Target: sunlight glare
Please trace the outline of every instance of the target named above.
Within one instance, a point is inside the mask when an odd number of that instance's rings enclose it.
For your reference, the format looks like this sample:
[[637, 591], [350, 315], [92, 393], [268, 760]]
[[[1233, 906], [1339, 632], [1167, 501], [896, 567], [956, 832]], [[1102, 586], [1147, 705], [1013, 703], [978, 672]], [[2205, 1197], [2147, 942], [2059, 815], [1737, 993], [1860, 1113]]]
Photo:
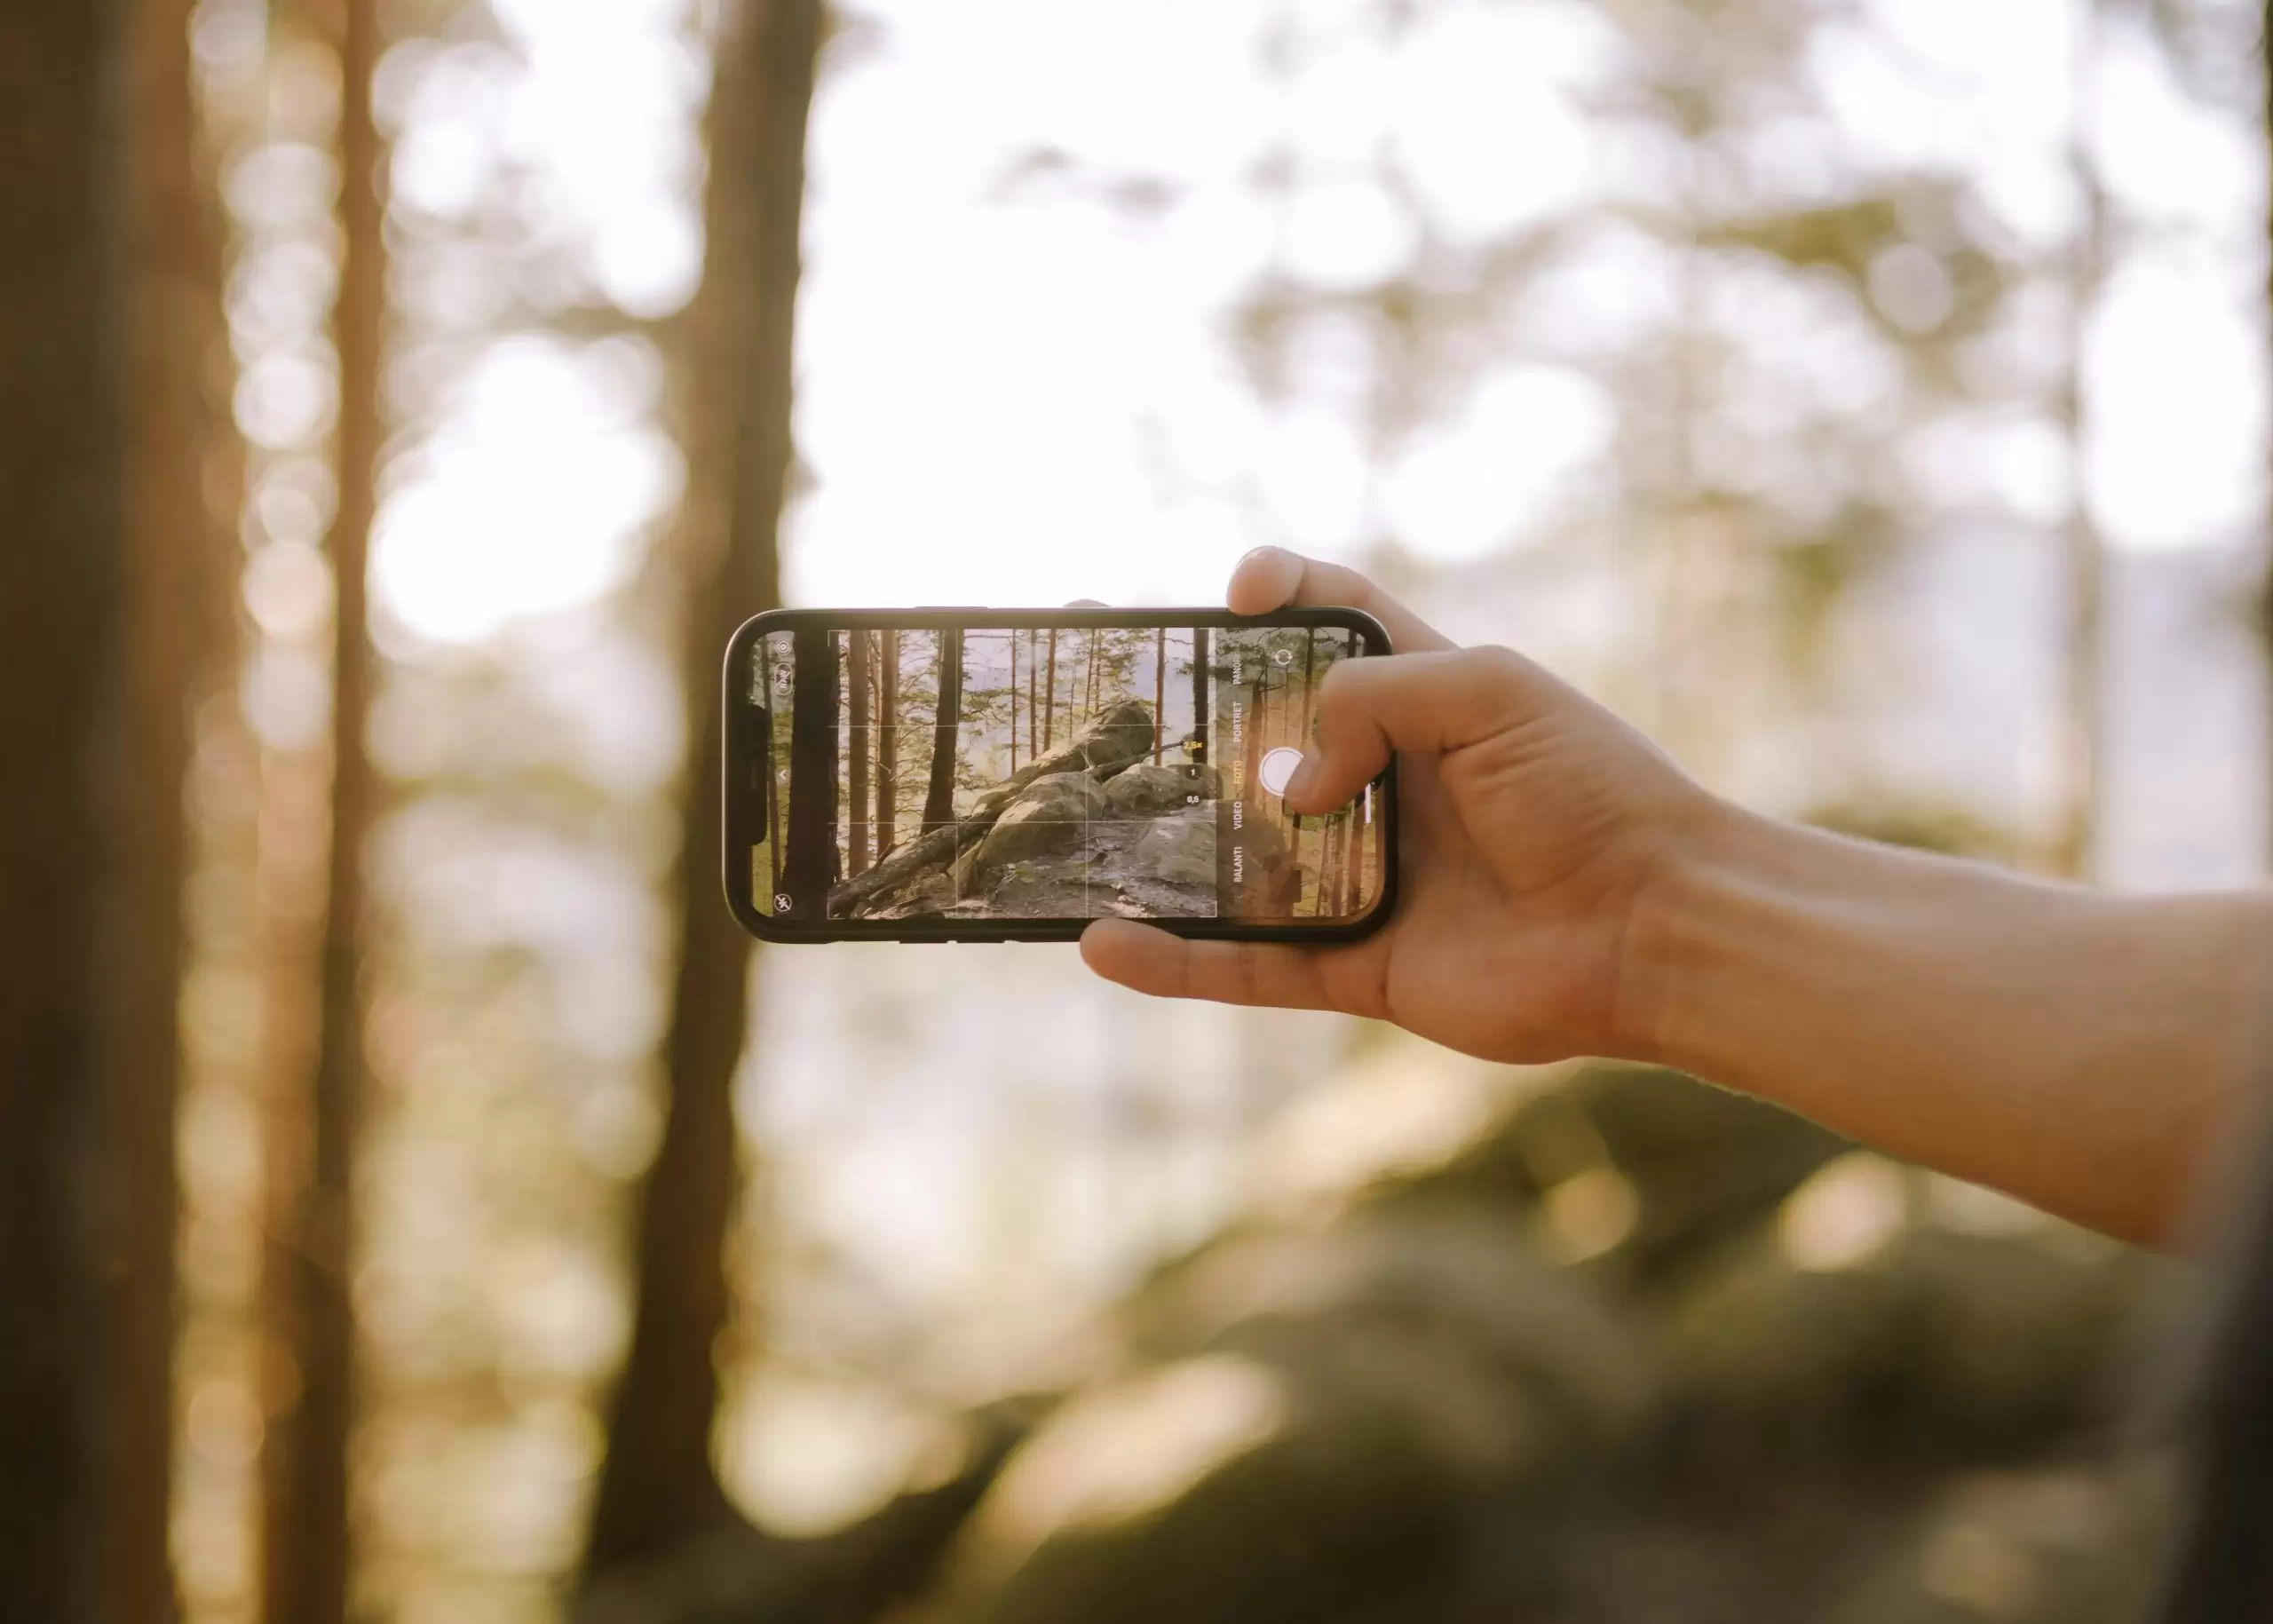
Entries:
[[374, 582], [376, 599], [410, 631], [438, 642], [466, 642], [489, 637], [512, 620], [560, 611], [591, 600], [617, 586], [637, 562], [638, 532], [675, 501], [682, 475], [677, 452], [660, 432], [628, 415], [582, 356], [557, 340], [523, 337], [501, 341], [473, 368], [427, 448], [405, 460], [410, 477], [386, 499], [374, 533]]

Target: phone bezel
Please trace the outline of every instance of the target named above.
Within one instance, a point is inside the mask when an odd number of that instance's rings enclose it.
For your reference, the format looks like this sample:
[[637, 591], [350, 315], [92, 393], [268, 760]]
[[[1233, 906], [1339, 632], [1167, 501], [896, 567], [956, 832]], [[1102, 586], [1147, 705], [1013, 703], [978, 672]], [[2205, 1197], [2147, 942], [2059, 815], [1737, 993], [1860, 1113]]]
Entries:
[[[745, 931], [764, 942], [811, 944], [850, 940], [921, 942], [1068, 941], [1077, 939], [1091, 921], [848, 920], [815, 923], [785, 920], [755, 908], [748, 860], [751, 789], [741, 767], [746, 757], [738, 714], [750, 709], [741, 684], [752, 643], [766, 635], [805, 630], [1139, 629], [1339, 628], [1362, 636], [1364, 659], [1395, 652], [1385, 626], [1373, 615], [1351, 607], [1286, 608], [1262, 616], [1240, 616], [1220, 608], [1103, 609], [1087, 608], [1005, 609], [975, 607], [949, 609], [775, 609], [745, 621], [729, 640], [723, 661], [721, 703], [722, 879], [729, 910]], [[1322, 923], [1272, 923], [1194, 918], [1146, 921], [1181, 938], [1324, 945], [1355, 941], [1377, 931], [1394, 912], [1398, 887], [1398, 816], [1395, 762], [1378, 780], [1385, 861], [1382, 892], [1369, 910], [1357, 918]]]

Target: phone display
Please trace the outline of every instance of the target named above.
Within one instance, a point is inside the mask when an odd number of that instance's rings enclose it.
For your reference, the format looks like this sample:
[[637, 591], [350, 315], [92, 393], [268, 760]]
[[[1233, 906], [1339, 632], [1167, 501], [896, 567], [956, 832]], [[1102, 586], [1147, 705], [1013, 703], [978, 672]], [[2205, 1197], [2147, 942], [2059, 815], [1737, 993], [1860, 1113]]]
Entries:
[[739, 916], [759, 936], [796, 939], [1068, 937], [1096, 917], [1124, 915], [1196, 935], [1331, 939], [1361, 934], [1384, 913], [1391, 881], [1391, 788], [1385, 778], [1329, 815], [1295, 815], [1279, 797], [1311, 733], [1319, 685], [1339, 661], [1388, 651], [1379, 626], [1352, 611], [1294, 611], [1256, 621], [1211, 612], [1072, 611], [772, 614], [746, 626], [729, 654], [728, 890]]

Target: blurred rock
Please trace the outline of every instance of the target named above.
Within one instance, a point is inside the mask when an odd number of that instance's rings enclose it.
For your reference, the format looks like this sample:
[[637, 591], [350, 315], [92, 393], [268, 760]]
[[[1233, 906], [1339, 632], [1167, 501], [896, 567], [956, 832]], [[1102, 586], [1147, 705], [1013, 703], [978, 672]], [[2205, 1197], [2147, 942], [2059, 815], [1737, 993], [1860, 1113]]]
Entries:
[[1577, 1070], [1564, 1085], [1519, 1104], [1509, 1118], [1449, 1163], [1414, 1176], [1385, 1181], [1369, 1200], [1380, 1207], [1463, 1208], [1479, 1202], [1527, 1214], [1548, 1194], [1589, 1175], [1609, 1170], [1632, 1188], [1634, 1221], [1615, 1248], [1620, 1270], [1644, 1274], [1667, 1271], [1753, 1222], [1847, 1145], [1841, 1138], [1789, 1113], [1659, 1068], [1596, 1063]]
[[[926, 1596], [893, 1616], [903, 1624], [1449, 1624], [1485, 1619], [1587, 1624], [1921, 1624], [1945, 1619], [2101, 1620], [2071, 1596], [2133, 1596], [2150, 1567], [2150, 1521], [2067, 1461], [2103, 1436], [2115, 1393], [2110, 1362], [2153, 1268], [2135, 1255], [1993, 1197], [1873, 1157], [1790, 1115], [1649, 1067], [1596, 1065], [1476, 1119], [1474, 1141], [1433, 1165], [1394, 1172], [1337, 1207], [1250, 1217], [1154, 1274], [1113, 1315], [1097, 1373], [1010, 1459]], [[2070, 1582], [2047, 1577], [2079, 1527], [2108, 1530]], [[1950, 1517], [2013, 1524], [1993, 1536], [1936, 1531]]]
[[2118, 1393], [2112, 1352], [2147, 1279], [2143, 1264], [2126, 1250], [2062, 1230], [2038, 1236], [1972, 1236], [1905, 1221], [1884, 1249], [1845, 1268], [1802, 1268], [1774, 1224], [1763, 1224], [1679, 1287], [1666, 1306], [1664, 1356], [1686, 1447], [1717, 1458], [1768, 1463], [1791, 1455], [1928, 1456], [1958, 1463], [2024, 1455], [2104, 1420]]
[[1826, 1624], [2131, 1624], [2148, 1616], [2162, 1545], [2173, 1523], [2173, 1500], [2166, 1470], [2152, 1462], [2119, 1470], [2074, 1465], [2027, 1473], [1985, 1475], [1960, 1481], [1827, 1617]]
[[1047, 1620], [1289, 1620], [1451, 1618], [1504, 1563], [1470, 1510], [1478, 1501], [1569, 1503], [1644, 1422], [1653, 1387], [1635, 1335], [1576, 1277], [1537, 1264], [1489, 1221], [1375, 1217], [1334, 1235], [1259, 1235], [1206, 1251], [1152, 1283], [1125, 1316], [1129, 1368], [1080, 1393], [1020, 1453], [978, 1510], [950, 1570], [939, 1615], [1020, 1624]]

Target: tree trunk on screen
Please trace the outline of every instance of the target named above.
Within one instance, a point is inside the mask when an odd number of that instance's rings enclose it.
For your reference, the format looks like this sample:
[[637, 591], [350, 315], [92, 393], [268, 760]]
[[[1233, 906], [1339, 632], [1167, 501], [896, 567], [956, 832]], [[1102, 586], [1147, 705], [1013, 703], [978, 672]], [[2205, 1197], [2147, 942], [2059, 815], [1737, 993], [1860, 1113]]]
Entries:
[[1156, 630], [1155, 668], [1154, 740], [1152, 758], [1154, 764], [1160, 764], [1162, 756], [1165, 719], [1166, 649], [1166, 629], [1164, 625]]
[[1049, 631], [1044, 685], [1042, 752], [1046, 753], [1054, 748], [1054, 719], [1057, 669], [1057, 630], [1054, 628]]
[[1018, 768], [1018, 703], [1019, 696], [1018, 656], [1018, 633], [1014, 630], [1006, 635], [1009, 652], [1008, 718], [1009, 749], [1008, 770], [1014, 774]]
[[926, 833], [949, 825], [955, 820], [954, 794], [956, 757], [962, 715], [963, 648], [961, 630], [943, 629], [938, 635], [939, 666], [931, 753], [923, 822]]
[[1362, 906], [1373, 896], [1380, 896], [1380, 885], [1373, 867], [1380, 841], [1380, 830], [1366, 820], [1366, 791], [1360, 789], [1357, 793], [1357, 833], [1351, 836], [1357, 851], [1357, 903]]
[[1348, 913], [1348, 899], [1354, 893], [1358, 864], [1360, 860], [1358, 840], [1358, 812], [1354, 812], [1344, 820], [1336, 836], [1338, 842], [1337, 880], [1334, 893], [1321, 911], [1332, 915]]
[[1027, 677], [1027, 706], [1028, 756], [1030, 761], [1040, 759], [1042, 748], [1037, 730], [1038, 701], [1037, 668], [1038, 639], [1034, 630], [1030, 628], [1026, 633], [1028, 662]]
[[1194, 628], [1191, 677], [1193, 720], [1192, 757], [1194, 762], [1204, 764], [1209, 760], [1208, 741], [1210, 672], [1209, 668], [1211, 634], [1207, 628]]
[[[1299, 730], [1290, 741], [1295, 748], [1307, 749], [1310, 744], [1314, 718], [1317, 675], [1317, 633], [1314, 628], [1306, 633], [1303, 663], [1302, 693], [1299, 713]], [[1298, 850], [1302, 820], [1297, 816], [1291, 819]]]
[[124, 169], [107, 116], [123, 104], [116, 87], [121, 8], [82, 0], [17, 0], [0, 18], [0, 491], [5, 491], [7, 538], [0, 547], [0, 640], [12, 668], [0, 688], [0, 749], [12, 792], [0, 797], [0, 1617], [30, 1620], [96, 1617], [102, 1587], [105, 1460], [112, 1441], [96, 1372], [105, 1358], [100, 1206], [119, 1200], [118, 1169], [101, 1140], [99, 990], [105, 860], [103, 766], [120, 634], [117, 598], [124, 568], [123, 394], [114, 340], [125, 259], [114, 204]]
[[1364, 793], [1361, 789], [1353, 809], [1350, 846], [1350, 879], [1348, 891], [1351, 909], [1361, 905], [1366, 891], [1366, 844], [1367, 827], [1364, 820]]
[[796, 632], [791, 729], [790, 805], [783, 883], [793, 900], [792, 917], [817, 923], [827, 917], [827, 894], [839, 878], [839, 658], [836, 633], [816, 630]]
[[871, 634], [863, 630], [847, 633], [847, 666], [849, 723], [846, 794], [849, 801], [847, 875], [857, 875], [869, 867], [871, 813], [869, 771], [874, 741], [872, 725]]
[[879, 862], [888, 856], [897, 844], [899, 687], [899, 632], [888, 629], [879, 633], [880, 649], [877, 703], [876, 766], [875, 797], [875, 851]]
[[373, 668], [366, 609], [366, 564], [383, 436], [379, 406], [386, 278], [380, 143], [373, 116], [370, 83], [380, 50], [376, 0], [346, 0], [337, 14], [342, 91], [339, 127], [341, 276], [331, 323], [339, 370], [339, 411], [333, 440], [337, 506], [329, 539], [336, 590], [329, 841], [318, 975], [318, 1032], [306, 1097], [307, 1141], [295, 1149], [304, 1175], [274, 1219], [265, 1287], [273, 1323], [299, 1375], [272, 1417], [265, 1437], [263, 1611], [266, 1618], [330, 1624], [345, 1618], [352, 1561], [348, 1476], [354, 1374], [352, 1282], [353, 1147], [362, 1089], [364, 1043], [360, 950], [364, 913], [363, 852], [375, 809], [376, 781], [364, 744]]
[[1269, 673], [1271, 669], [1267, 660], [1251, 662], [1252, 676], [1246, 681], [1243, 704], [1239, 793], [1247, 806], [1246, 817], [1252, 823], [1270, 824], [1272, 820], [1266, 796], [1260, 784], [1260, 758], [1270, 693]]
[[735, 623], [779, 602], [778, 531], [792, 457], [793, 336], [800, 266], [806, 128], [824, 15], [820, 0], [748, 0], [717, 44], [709, 114], [705, 273], [675, 347], [688, 462], [688, 497], [676, 537], [686, 644], [684, 684], [692, 744], [684, 793], [680, 895], [685, 899], [665, 1056], [669, 1096], [661, 1141], [640, 1194], [634, 1257], [636, 1298], [629, 1357], [609, 1402], [606, 1446], [582, 1561], [587, 1577], [647, 1559], [731, 1513], [711, 1462], [710, 1442], [718, 1390], [714, 1350], [729, 1315], [724, 1241], [739, 1191], [732, 1083], [748, 1026], [749, 945], [708, 882], [719, 848], [723, 749], [716, 661]]
[[781, 890], [782, 854], [785, 834], [780, 793], [780, 763], [777, 743], [785, 725], [779, 709], [769, 639], [759, 639], [758, 651], [761, 685], [768, 707], [769, 721], [764, 757], [766, 846], [768, 856], [767, 898], [778, 896]]

